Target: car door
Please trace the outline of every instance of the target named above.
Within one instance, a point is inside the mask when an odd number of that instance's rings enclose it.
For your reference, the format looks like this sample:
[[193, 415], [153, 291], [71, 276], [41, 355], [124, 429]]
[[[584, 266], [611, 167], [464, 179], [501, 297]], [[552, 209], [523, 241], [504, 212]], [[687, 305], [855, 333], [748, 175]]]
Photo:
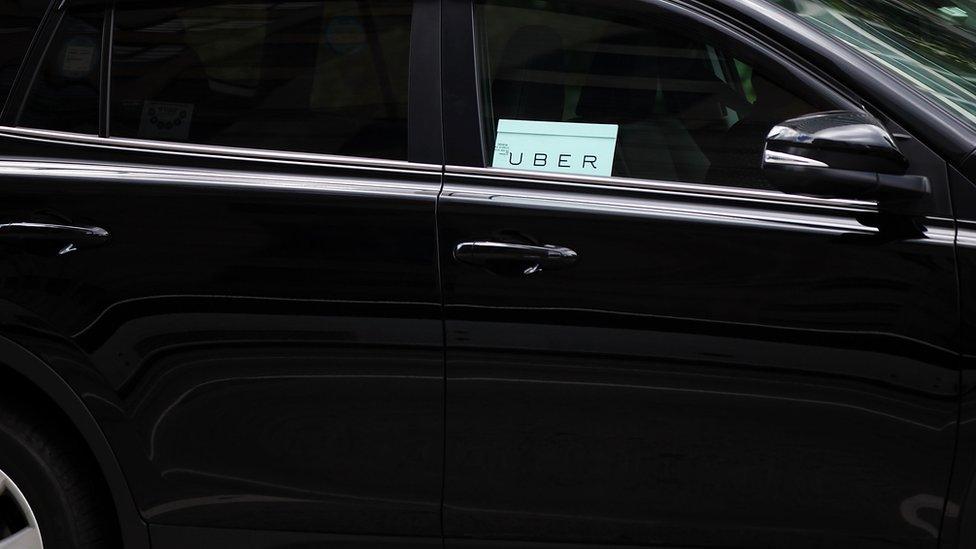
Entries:
[[445, 3], [445, 114], [447, 165], [438, 216], [447, 342], [447, 433], [445, 453], [444, 530], [448, 546], [532, 546], [528, 542], [699, 547], [935, 547], [952, 459], [958, 401], [956, 277], [945, 162], [887, 118], [915, 174], [928, 176], [934, 192], [907, 211], [894, 212], [876, 202], [791, 196], [769, 187], [759, 170], [765, 135], [777, 122], [821, 110], [860, 110], [863, 103], [759, 39], [683, 3], [573, 0], [454, 2]]
[[434, 204], [441, 184], [436, 81], [425, 77], [436, 65], [437, 1], [240, 2], [217, 0], [158, 3], [126, 1], [63, 3], [52, 13], [8, 104], [0, 131], [0, 332], [48, 362], [84, 398], [113, 448], [156, 547], [229, 546], [244, 538], [253, 547], [334, 539], [326, 534], [387, 537], [343, 537], [344, 543], [439, 545], [443, 423], [443, 346], [436, 255]]

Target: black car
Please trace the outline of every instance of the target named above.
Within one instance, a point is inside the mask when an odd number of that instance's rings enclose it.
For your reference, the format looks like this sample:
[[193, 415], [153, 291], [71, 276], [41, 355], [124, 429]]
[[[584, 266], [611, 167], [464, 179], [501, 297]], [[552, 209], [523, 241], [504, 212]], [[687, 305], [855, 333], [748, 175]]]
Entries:
[[815, 548], [970, 548], [976, 542], [976, 0], [0, 0], [0, 549], [344, 548], [527, 549], [600, 547]]

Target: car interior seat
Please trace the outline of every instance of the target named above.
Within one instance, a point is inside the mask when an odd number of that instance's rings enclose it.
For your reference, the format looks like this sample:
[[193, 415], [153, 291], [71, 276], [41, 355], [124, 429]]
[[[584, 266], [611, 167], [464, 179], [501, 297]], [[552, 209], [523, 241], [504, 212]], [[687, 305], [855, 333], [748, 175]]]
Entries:
[[708, 160], [679, 118], [670, 114], [666, 107], [668, 90], [661, 90], [659, 43], [656, 36], [641, 31], [612, 36], [597, 46], [587, 82], [581, 91], [577, 112], [580, 122], [618, 124], [619, 130], [614, 175], [635, 178], [693, 181], [700, 181], [708, 170]]
[[563, 121], [567, 87], [560, 81], [567, 70], [563, 37], [552, 28], [540, 25], [526, 25], [517, 29], [508, 40], [498, 63], [496, 75], [492, 80], [492, 101], [495, 120], [508, 119], [550, 121]]

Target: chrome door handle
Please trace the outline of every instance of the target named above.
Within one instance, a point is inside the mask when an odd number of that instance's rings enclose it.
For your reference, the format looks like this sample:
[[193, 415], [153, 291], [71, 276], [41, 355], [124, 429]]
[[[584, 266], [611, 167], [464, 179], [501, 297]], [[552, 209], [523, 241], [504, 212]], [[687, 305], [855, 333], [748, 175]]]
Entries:
[[63, 255], [77, 250], [81, 247], [90, 247], [99, 245], [108, 241], [110, 236], [109, 232], [101, 227], [93, 226], [79, 226], [47, 223], [25, 222], [12, 222], [10, 223], [0, 223], [0, 241], [10, 240], [22, 242], [51, 242], [57, 244], [58, 255]]
[[516, 270], [523, 274], [532, 274], [545, 270], [557, 270], [572, 267], [578, 261], [579, 255], [573, 250], [562, 246], [546, 245], [535, 245], [488, 241], [459, 242], [454, 249], [454, 258], [462, 263], [488, 268], [492, 270]]
[[61, 238], [105, 239], [110, 236], [107, 230], [99, 227], [90, 227], [43, 223], [21, 222], [0, 224], [0, 236], [46, 238]]

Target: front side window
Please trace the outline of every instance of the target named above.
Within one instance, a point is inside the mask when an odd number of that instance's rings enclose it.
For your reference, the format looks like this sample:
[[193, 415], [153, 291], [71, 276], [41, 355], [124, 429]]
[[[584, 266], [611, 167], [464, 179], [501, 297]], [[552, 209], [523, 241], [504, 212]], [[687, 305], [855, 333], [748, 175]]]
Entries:
[[0, 0], [0, 107], [5, 103], [32, 38], [47, 6], [49, 0]]
[[110, 135], [119, 137], [397, 159], [407, 159], [407, 92], [412, 1], [402, 0], [339, 0], [326, 2], [291, 1], [256, 3], [221, 2], [197, 3], [120, 3], [116, 11], [112, 69]]
[[755, 187], [766, 187], [759, 170], [765, 136], [773, 125], [789, 118], [830, 108], [825, 102], [793, 88], [782, 78], [759, 66], [747, 52], [740, 52], [686, 22], [670, 21], [646, 7], [636, 12], [617, 11], [609, 6], [576, 0], [487, 0], [477, 6], [489, 165], [501, 168]]

